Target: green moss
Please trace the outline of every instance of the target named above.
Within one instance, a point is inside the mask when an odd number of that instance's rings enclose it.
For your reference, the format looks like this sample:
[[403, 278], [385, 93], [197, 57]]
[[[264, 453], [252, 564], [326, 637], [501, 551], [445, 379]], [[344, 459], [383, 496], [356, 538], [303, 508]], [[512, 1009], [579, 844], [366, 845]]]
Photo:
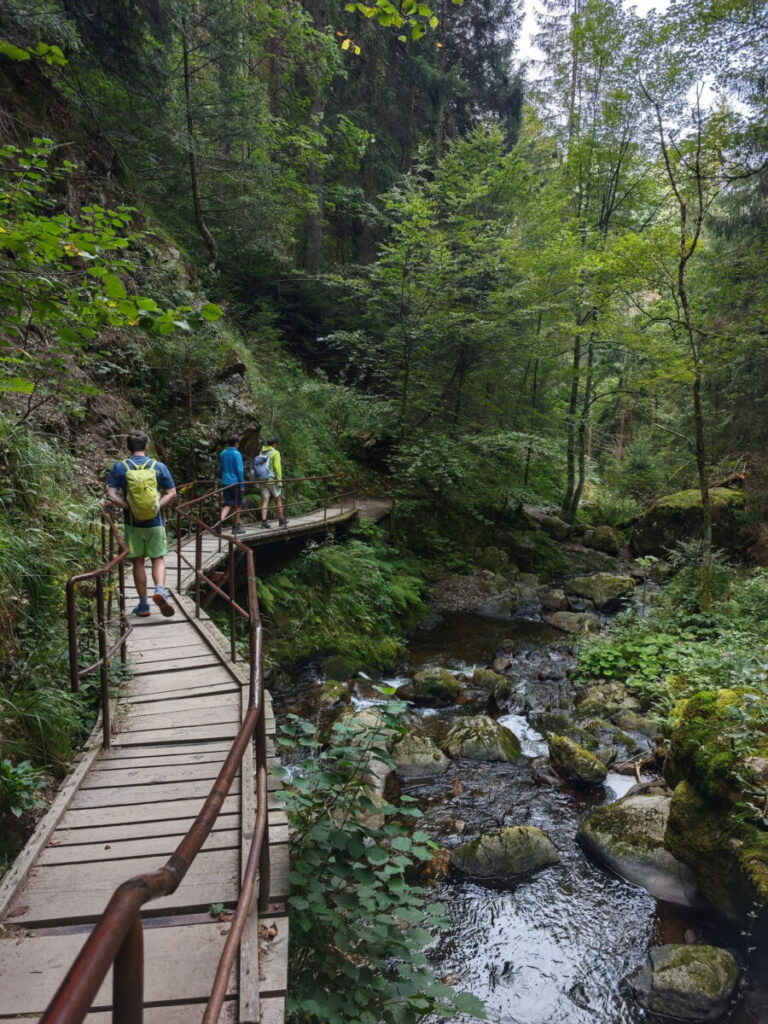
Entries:
[[716, 947], [699, 945], [678, 945], [671, 951], [671, 955], [667, 961], [656, 968], [656, 974], [659, 980], [659, 987], [669, 984], [677, 990], [698, 991], [713, 1000], [722, 999], [724, 991], [732, 989], [738, 980], [738, 968], [734, 960], [726, 951]]
[[741, 705], [742, 691], [729, 688], [716, 691], [701, 691], [683, 702], [677, 709], [669, 750], [669, 772], [673, 776], [669, 781], [675, 782], [683, 779], [694, 778], [698, 789], [718, 801], [727, 802], [740, 783], [738, 777], [743, 760], [736, 750], [732, 738], [735, 721], [733, 710]]

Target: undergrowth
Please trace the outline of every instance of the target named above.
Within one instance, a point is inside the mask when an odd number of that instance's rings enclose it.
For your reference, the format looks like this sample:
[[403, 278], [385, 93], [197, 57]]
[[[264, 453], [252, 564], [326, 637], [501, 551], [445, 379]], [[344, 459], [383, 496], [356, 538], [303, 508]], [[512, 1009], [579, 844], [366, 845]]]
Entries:
[[423, 611], [424, 583], [413, 563], [398, 558], [395, 551], [384, 542], [382, 530], [372, 525], [360, 528], [349, 541], [311, 547], [288, 568], [259, 582], [260, 605], [268, 621], [267, 654], [271, 663], [285, 663], [322, 653], [347, 655], [373, 668], [391, 665], [404, 653], [403, 629]]

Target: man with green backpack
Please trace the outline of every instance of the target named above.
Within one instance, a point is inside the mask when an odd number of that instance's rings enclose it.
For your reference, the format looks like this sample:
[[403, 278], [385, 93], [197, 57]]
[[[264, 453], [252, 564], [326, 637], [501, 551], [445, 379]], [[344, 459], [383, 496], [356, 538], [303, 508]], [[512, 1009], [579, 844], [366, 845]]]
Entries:
[[133, 567], [133, 575], [140, 602], [133, 612], [136, 616], [145, 617], [151, 615], [147, 595], [146, 557], [150, 557], [155, 588], [153, 599], [163, 616], [174, 616], [175, 610], [165, 591], [165, 555], [168, 549], [162, 510], [176, 495], [176, 487], [170, 472], [165, 464], [147, 456], [146, 451], [149, 441], [147, 434], [136, 432], [127, 436], [128, 458], [113, 464], [106, 485], [108, 499], [125, 510], [125, 537]]

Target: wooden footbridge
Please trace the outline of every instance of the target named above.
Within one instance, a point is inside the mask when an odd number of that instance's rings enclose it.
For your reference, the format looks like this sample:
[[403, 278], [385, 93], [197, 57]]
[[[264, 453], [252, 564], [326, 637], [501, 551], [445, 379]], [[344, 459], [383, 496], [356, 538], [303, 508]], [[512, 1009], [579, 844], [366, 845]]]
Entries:
[[[273, 802], [274, 720], [261, 675], [262, 632], [256, 592], [254, 546], [329, 531], [358, 517], [358, 504], [323, 481], [323, 496], [314, 506], [288, 501], [288, 527], [265, 530], [244, 522], [245, 533], [220, 537], [212, 532], [218, 494], [191, 484], [176, 515], [177, 545], [166, 560], [177, 613], [172, 617], [130, 618], [137, 592], [126, 580], [126, 551], [117, 528], [106, 515], [102, 535], [104, 566], [72, 579], [68, 586], [72, 688], [93, 670], [101, 675], [102, 717], [80, 761], [0, 888], [0, 1021], [106, 1024], [214, 1024], [217, 1020], [250, 1024], [281, 1024], [287, 978], [287, 824], [284, 812]], [[230, 611], [230, 637], [225, 639], [202, 609], [203, 597], [212, 590], [225, 599]], [[84, 602], [92, 601], [99, 657], [81, 669]], [[119, 655], [129, 668], [117, 698], [110, 697], [110, 665]], [[246, 626], [250, 658], [242, 666], [237, 660], [238, 623]], [[238, 603], [235, 562], [245, 563], [247, 606]]]

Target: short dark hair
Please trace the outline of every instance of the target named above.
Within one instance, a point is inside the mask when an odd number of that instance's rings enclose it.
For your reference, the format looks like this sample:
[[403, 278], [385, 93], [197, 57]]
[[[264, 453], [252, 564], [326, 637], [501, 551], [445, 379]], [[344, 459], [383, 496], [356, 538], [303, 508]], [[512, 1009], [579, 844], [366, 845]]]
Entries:
[[273, 436], [268, 437], [266, 440], [266, 444], [269, 445], [273, 445], [279, 442], [279, 438], [278, 437], [273, 435]]
[[228, 442], [227, 442], [230, 447], [236, 447], [239, 442], [239, 438], [237, 435], [233, 435], [228, 438]]
[[127, 436], [126, 440], [128, 451], [132, 453], [143, 451], [148, 447], [149, 441], [148, 434], [141, 432], [133, 432]]

